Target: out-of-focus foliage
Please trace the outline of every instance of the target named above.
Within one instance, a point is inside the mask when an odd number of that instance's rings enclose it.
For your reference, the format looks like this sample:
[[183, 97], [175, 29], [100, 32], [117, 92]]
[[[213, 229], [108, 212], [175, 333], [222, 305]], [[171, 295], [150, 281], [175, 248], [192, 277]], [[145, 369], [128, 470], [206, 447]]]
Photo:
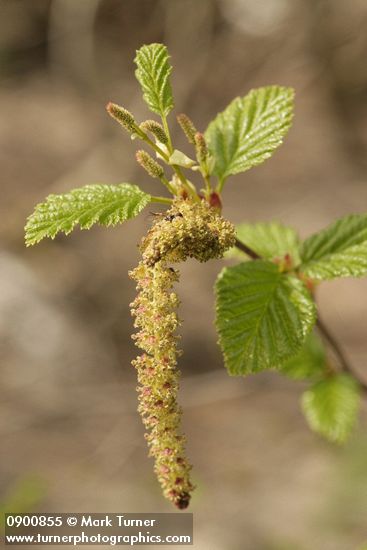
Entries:
[[302, 401], [303, 410], [311, 428], [331, 441], [337, 443], [344, 443], [349, 436], [355, 425], [360, 403], [360, 391], [359, 386], [355, 379], [349, 375], [345, 374], [333, 375], [315, 384], [303, 394]]
[[307, 338], [299, 354], [287, 361], [281, 368], [281, 372], [290, 378], [297, 380], [319, 378], [324, 377], [327, 367], [327, 361], [325, 349], [319, 337], [313, 332]]
[[35, 476], [27, 476], [17, 482], [2, 499], [0, 502], [0, 530], [4, 529], [4, 513], [24, 513], [34, 511], [38, 506], [45, 496], [46, 492], [46, 484], [42, 478]]

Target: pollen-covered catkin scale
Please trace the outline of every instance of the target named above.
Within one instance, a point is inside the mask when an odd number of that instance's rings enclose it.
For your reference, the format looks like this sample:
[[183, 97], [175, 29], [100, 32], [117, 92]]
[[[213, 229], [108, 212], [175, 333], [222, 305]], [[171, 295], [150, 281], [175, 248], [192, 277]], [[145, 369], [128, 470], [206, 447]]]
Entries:
[[233, 224], [223, 218], [217, 209], [212, 208], [205, 200], [198, 203], [193, 203], [187, 200], [176, 200], [166, 216], [156, 222], [142, 242], [141, 248], [144, 261], [150, 266], [163, 257], [166, 261], [179, 262], [184, 261], [191, 256], [201, 262], [205, 262], [210, 259], [221, 258], [226, 250], [233, 246], [235, 242], [235, 230]]
[[165, 216], [156, 222], [143, 240], [140, 247], [144, 258], [129, 275], [137, 282], [138, 295], [131, 305], [132, 314], [135, 318], [134, 326], [140, 331], [133, 336], [137, 346], [145, 352], [132, 362], [138, 373], [139, 410], [147, 431], [146, 437], [150, 450], [150, 454], [155, 460], [155, 472], [163, 490], [164, 495], [180, 509], [187, 508], [194, 487], [190, 479], [191, 466], [185, 454], [185, 438], [180, 431], [181, 410], [177, 402], [179, 375], [177, 367], [177, 358], [180, 353], [177, 346], [178, 338], [176, 331], [180, 323], [177, 314], [179, 299], [173, 291], [173, 284], [179, 280], [179, 273], [167, 264], [183, 261], [192, 256], [200, 261], [221, 257], [225, 251], [235, 243], [235, 230], [233, 225], [223, 219], [217, 211], [204, 202], [195, 203], [185, 200], [176, 200]]

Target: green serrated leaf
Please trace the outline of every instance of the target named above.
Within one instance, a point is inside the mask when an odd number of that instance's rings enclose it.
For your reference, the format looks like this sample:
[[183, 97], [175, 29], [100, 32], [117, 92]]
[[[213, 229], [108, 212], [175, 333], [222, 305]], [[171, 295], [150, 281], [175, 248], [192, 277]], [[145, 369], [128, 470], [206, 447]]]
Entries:
[[[295, 268], [300, 262], [300, 257], [299, 252], [300, 242], [297, 232], [292, 228], [277, 222], [270, 222], [268, 223], [261, 223], [251, 224], [245, 223], [241, 224], [236, 227], [237, 233], [237, 238], [248, 246], [264, 259], [282, 259], [287, 253], [291, 256], [292, 264]], [[245, 254], [237, 248], [233, 248], [229, 251], [229, 255], [244, 258]]]
[[366, 275], [367, 271], [367, 214], [356, 214], [354, 215], [349, 215], [338, 220], [322, 231], [311, 236], [303, 244], [301, 250], [301, 256], [302, 260], [301, 271], [308, 277], [315, 280], [321, 280], [352, 276], [357, 277]]
[[302, 397], [302, 407], [308, 423], [311, 429], [333, 442], [338, 443], [344, 443], [350, 435], [356, 423], [360, 400], [360, 389], [358, 383], [350, 376], [346, 374], [337, 374], [319, 382], [306, 391]]
[[134, 61], [137, 66], [135, 74], [137, 79], [142, 87], [144, 100], [145, 100], [151, 111], [164, 117], [171, 111], [174, 105], [170, 81], [170, 76], [172, 68], [169, 62], [169, 56], [166, 45], [154, 43], [149, 45], [145, 45], [138, 50]]
[[316, 314], [315, 305], [308, 291], [300, 280], [294, 276], [282, 274], [273, 262], [257, 261], [244, 263], [222, 270], [216, 283], [217, 313], [216, 323], [221, 347], [224, 354], [225, 365], [231, 375], [241, 375], [270, 368], [280, 367], [285, 361], [298, 352], [315, 322]]
[[216, 161], [214, 172], [222, 182], [230, 175], [245, 171], [261, 163], [272, 155], [274, 150], [279, 147], [291, 124], [293, 112], [294, 89], [277, 86], [269, 86], [252, 90], [244, 97], [234, 99], [224, 111], [218, 115], [209, 125], [205, 133], [209, 148]]
[[322, 377], [325, 374], [327, 366], [327, 359], [325, 349], [319, 337], [313, 332], [308, 335], [304, 344], [300, 352], [294, 357], [285, 362], [281, 367], [281, 373], [294, 380], [313, 379]]
[[67, 236], [78, 223], [81, 229], [89, 229], [92, 225], [97, 223], [104, 226], [113, 226], [136, 216], [151, 201], [151, 196], [142, 191], [138, 186], [126, 183], [113, 185], [94, 184], [75, 189], [68, 193], [59, 195], [49, 195], [46, 201], [37, 205], [33, 213], [29, 216], [25, 229], [26, 246], [34, 245], [46, 237], [54, 239], [57, 233], [64, 232]]

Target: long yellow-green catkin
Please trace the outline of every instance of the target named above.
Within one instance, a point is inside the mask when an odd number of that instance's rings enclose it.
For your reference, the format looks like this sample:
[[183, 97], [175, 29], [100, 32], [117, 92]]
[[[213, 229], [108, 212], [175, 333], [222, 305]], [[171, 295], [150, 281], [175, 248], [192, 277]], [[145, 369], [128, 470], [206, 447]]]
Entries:
[[178, 297], [172, 290], [172, 286], [178, 279], [178, 273], [160, 262], [149, 268], [142, 261], [132, 273], [132, 277], [137, 280], [139, 293], [132, 305], [132, 312], [135, 317], [135, 326], [141, 330], [135, 336], [137, 346], [146, 351], [133, 362], [138, 374], [139, 410], [147, 431], [146, 437], [150, 448], [150, 455], [155, 458], [155, 472], [163, 490], [164, 495], [178, 507], [183, 509], [188, 506], [193, 485], [190, 480], [191, 467], [185, 455], [184, 437], [180, 432], [180, 424], [181, 410], [177, 403], [179, 373], [177, 369], [177, 358], [178, 354], [176, 330], [179, 325], [177, 314]]
[[171, 208], [163, 217], [158, 219], [141, 243], [141, 248], [143, 259], [130, 275], [137, 283], [138, 294], [131, 306], [132, 314], [135, 318], [134, 326], [140, 330], [134, 336], [137, 346], [145, 352], [132, 362], [138, 373], [139, 410], [147, 431], [146, 436], [151, 454], [155, 460], [155, 472], [163, 490], [164, 496], [173, 502], [179, 509], [187, 508], [194, 487], [190, 479], [191, 466], [185, 454], [185, 438], [180, 429], [181, 410], [177, 402], [179, 383], [179, 372], [177, 368], [177, 359], [179, 355], [177, 329], [180, 324], [177, 314], [179, 300], [173, 289], [173, 284], [179, 280], [179, 272], [169, 265], [193, 257], [201, 261], [221, 257], [225, 251], [235, 243], [235, 230], [233, 225], [222, 218], [218, 212], [206, 203], [192, 203], [181, 199], [175, 201]]

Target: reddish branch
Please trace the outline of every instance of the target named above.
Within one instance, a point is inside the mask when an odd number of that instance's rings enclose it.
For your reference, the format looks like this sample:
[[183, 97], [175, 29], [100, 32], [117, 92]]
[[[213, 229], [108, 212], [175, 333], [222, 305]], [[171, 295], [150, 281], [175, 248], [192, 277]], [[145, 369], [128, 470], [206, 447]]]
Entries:
[[341, 348], [339, 343], [318, 315], [316, 326], [320, 334], [323, 339], [328, 345], [333, 352], [339, 363], [339, 364], [343, 371], [348, 373], [356, 379], [359, 383], [362, 389], [367, 393], [367, 383], [360, 378], [355, 372], [350, 364]]
[[236, 248], [237, 248], [246, 254], [251, 258], [255, 260], [256, 259], [261, 259], [261, 256], [256, 253], [256, 252], [236, 238], [235, 244]]

